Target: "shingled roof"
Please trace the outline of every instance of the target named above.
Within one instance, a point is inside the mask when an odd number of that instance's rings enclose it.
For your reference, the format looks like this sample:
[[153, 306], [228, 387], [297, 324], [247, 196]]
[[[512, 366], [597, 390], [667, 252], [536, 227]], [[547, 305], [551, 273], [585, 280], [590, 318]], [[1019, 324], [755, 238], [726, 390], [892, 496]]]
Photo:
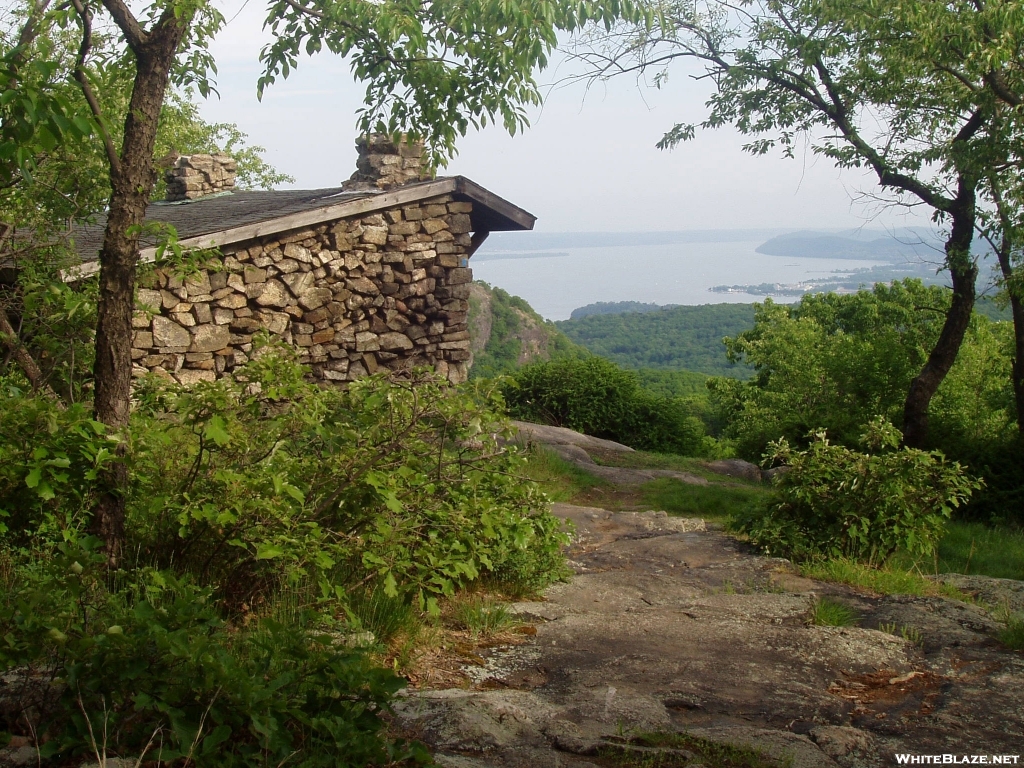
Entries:
[[[453, 176], [405, 185], [389, 191], [345, 191], [340, 188], [308, 190], [258, 191], [237, 191], [212, 195], [191, 201], [151, 203], [146, 212], [146, 223], [160, 222], [172, 225], [176, 231], [180, 245], [189, 248], [207, 248], [227, 245], [329, 221], [366, 214], [449, 194], [456, 199], [474, 203], [471, 218], [473, 231], [532, 230], [536, 217], [462, 176]], [[105, 217], [100, 215], [94, 224], [76, 227], [72, 236], [76, 252], [82, 260], [82, 265], [68, 271], [67, 279], [78, 279], [98, 272], [98, 255], [103, 240]], [[149, 236], [140, 253], [142, 261], [151, 261], [155, 254], [155, 240]]]

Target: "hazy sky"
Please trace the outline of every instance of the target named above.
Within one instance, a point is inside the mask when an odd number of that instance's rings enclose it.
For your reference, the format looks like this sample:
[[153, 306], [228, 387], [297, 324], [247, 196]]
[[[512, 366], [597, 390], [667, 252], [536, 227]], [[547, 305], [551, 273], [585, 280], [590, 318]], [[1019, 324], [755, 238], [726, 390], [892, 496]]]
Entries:
[[[678, 71], [660, 91], [640, 88], [628, 77], [597, 86], [586, 93], [582, 85], [552, 90], [525, 134], [511, 138], [499, 127], [469, 134], [459, 144], [460, 153], [442, 173], [464, 175], [538, 216], [538, 231], [617, 231], [765, 227], [830, 228], [922, 225], [928, 222], [862, 202], [861, 192], [874, 190], [871, 177], [852, 172], [839, 173], [829, 162], [809, 154], [790, 161], [777, 156], [751, 157], [741, 151], [742, 139], [732, 131], [705, 132], [671, 152], [657, 150], [654, 145], [675, 122], [697, 122], [703, 117], [706, 88]], [[354, 171], [355, 110], [360, 106], [363, 89], [353, 82], [346, 62], [328, 53], [301, 60], [297, 72], [270, 88], [261, 103], [255, 97], [264, 10], [262, 0], [224, 0], [222, 7], [230, 21], [212, 48], [218, 62], [220, 99], [213, 98], [201, 108], [207, 120], [234, 122], [257, 144], [266, 147], [268, 161], [295, 178], [297, 189], [336, 186]], [[558, 75], [551, 70], [540, 74], [540, 82], [553, 82]]]

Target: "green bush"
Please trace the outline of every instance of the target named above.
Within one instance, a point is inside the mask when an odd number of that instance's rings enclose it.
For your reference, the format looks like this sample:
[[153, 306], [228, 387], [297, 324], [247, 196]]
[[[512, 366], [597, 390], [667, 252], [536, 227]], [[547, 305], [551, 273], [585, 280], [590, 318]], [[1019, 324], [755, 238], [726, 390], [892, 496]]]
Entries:
[[637, 375], [601, 358], [592, 357], [578, 360], [563, 360], [527, 365], [504, 382], [502, 390], [511, 414], [520, 419], [566, 427], [594, 436], [618, 441], [636, 448], [689, 455], [700, 454], [704, 436], [703, 423], [693, 415], [687, 402], [678, 398], [663, 397], [641, 389]]
[[416, 594], [420, 608], [436, 613], [436, 598], [485, 575], [543, 586], [563, 574], [560, 525], [537, 486], [518, 477], [524, 460], [511, 448], [500, 447], [499, 439], [509, 435], [507, 422], [497, 415], [498, 395], [483, 384], [457, 390], [428, 372], [373, 376], [341, 390], [308, 384], [287, 349], [267, 348], [236, 375], [190, 389], [164, 388], [141, 394], [132, 471], [138, 482], [130, 501], [130, 546], [145, 553], [158, 568], [177, 564], [207, 582], [225, 585], [223, 597], [237, 604], [284, 582], [311, 582], [326, 590], [340, 590], [354, 574], [357, 581], [371, 575], [390, 594]]
[[[0, 394], [0, 671], [27, 670], [59, 699], [35, 710], [34, 720], [0, 718], [0, 731], [50, 733], [45, 749], [57, 760], [89, 754], [95, 740], [122, 757], [162, 751], [165, 763], [187, 756], [197, 764], [224, 766], [389, 764], [409, 750], [383, 737], [380, 716], [399, 681], [347, 648], [344, 636], [370, 627], [383, 639], [421, 611], [439, 613], [438, 600], [473, 582], [488, 580], [511, 592], [534, 591], [567, 574], [562, 549], [567, 537], [540, 489], [523, 476], [524, 458], [504, 441], [511, 433], [492, 384], [455, 388], [426, 370], [371, 377], [342, 390], [311, 385], [290, 348], [266, 345], [232, 376], [186, 389], [154, 379], [138, 387], [123, 460], [113, 453], [118, 440], [77, 406], [64, 410], [10, 387]], [[99, 543], [87, 533], [101, 469], [117, 459], [129, 468], [125, 554], [120, 571], [107, 574]]]
[[384, 739], [381, 714], [388, 710], [390, 696], [405, 683], [389, 671], [373, 667], [364, 656], [337, 645], [323, 617], [309, 612], [284, 624], [267, 617], [248, 626], [233, 626], [222, 620], [211, 592], [165, 572], [143, 571], [115, 593], [108, 590], [97, 541], [67, 542], [40, 566], [24, 565], [22, 577], [0, 602], [0, 629], [7, 641], [0, 654], [4, 669], [16, 666], [49, 691], [49, 696], [28, 697], [36, 711], [15, 713], [3, 728], [23, 731], [31, 718], [36, 732], [51, 735], [40, 748], [41, 757], [60, 763], [91, 758], [98, 752], [159, 762], [224, 767], [292, 764], [309, 768], [374, 765], [411, 757], [426, 762], [422, 749]]
[[838, 556], [879, 564], [899, 549], [918, 557], [933, 553], [953, 509], [963, 504], [982, 483], [969, 477], [958, 463], [946, 461], [940, 453], [899, 447], [900, 432], [879, 417], [871, 422], [861, 440], [867, 454], [830, 443], [822, 430], [814, 433], [808, 450], [794, 451], [784, 439], [773, 444], [765, 459], [787, 465], [790, 469], [776, 479], [768, 504], [737, 519], [735, 527], [768, 554], [803, 559], [815, 555]]

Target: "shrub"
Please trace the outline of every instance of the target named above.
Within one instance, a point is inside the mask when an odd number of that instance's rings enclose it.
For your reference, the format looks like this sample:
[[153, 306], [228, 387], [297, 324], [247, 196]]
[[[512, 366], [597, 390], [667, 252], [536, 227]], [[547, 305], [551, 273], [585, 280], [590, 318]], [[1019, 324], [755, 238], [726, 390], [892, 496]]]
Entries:
[[641, 389], [637, 375], [601, 358], [591, 357], [579, 360], [561, 360], [524, 366], [505, 382], [502, 389], [511, 415], [520, 419], [566, 427], [594, 436], [619, 441], [636, 448], [690, 455], [700, 453], [703, 444], [704, 430], [702, 422], [691, 414], [690, 406], [683, 399], [663, 397]]
[[389, 595], [414, 594], [421, 608], [437, 613], [436, 598], [484, 575], [543, 587], [563, 574], [560, 525], [537, 486], [519, 477], [523, 458], [497, 441], [509, 435], [507, 423], [496, 412], [497, 394], [481, 385], [458, 390], [426, 371], [369, 377], [342, 391], [308, 384], [287, 349], [267, 348], [234, 377], [184, 390], [172, 386], [144, 393], [133, 470], [138, 482], [130, 503], [129, 529], [137, 539], [130, 543], [163, 569], [174, 563], [209, 582], [226, 585], [222, 596], [236, 604], [251, 600], [285, 582], [311, 582], [330, 592], [343, 592], [350, 579], [379, 581]]
[[739, 519], [736, 525], [756, 546], [770, 554], [802, 559], [815, 555], [839, 556], [879, 564], [900, 548], [915, 556], [931, 555], [954, 508], [963, 504], [982, 483], [969, 477], [958, 463], [946, 461], [940, 453], [899, 447], [900, 433], [883, 419], [873, 420], [861, 440], [869, 454], [830, 444], [823, 431], [815, 432], [807, 451], [793, 451], [784, 439], [773, 444], [765, 459], [787, 464], [791, 469], [777, 478], [768, 505]]
[[381, 716], [402, 681], [389, 671], [373, 667], [363, 655], [335, 646], [322, 617], [309, 613], [284, 625], [267, 617], [247, 627], [231, 626], [220, 617], [210, 591], [165, 573], [145, 571], [115, 594], [106, 589], [102, 558], [95, 555], [97, 542], [84, 541], [65, 544], [42, 567], [26, 568], [19, 584], [0, 604], [0, 627], [9, 642], [0, 654], [5, 668], [17, 664], [52, 695], [36, 699], [35, 711], [20, 713], [4, 725], [10, 730], [30, 728], [50, 736], [40, 747], [41, 756], [61, 762], [102, 753], [169, 763], [181, 761], [199, 766], [254, 767], [285, 762], [310, 768], [382, 764], [396, 758], [424, 757], [421, 749], [384, 739]]
[[510, 433], [497, 391], [484, 385], [455, 388], [426, 370], [375, 376], [341, 390], [314, 386], [287, 347], [264, 345], [233, 376], [189, 389], [152, 380], [139, 387], [124, 454], [131, 480], [127, 501], [127, 538], [121, 571], [107, 574], [98, 541], [87, 535], [99, 471], [114, 459], [116, 439], [79, 407], [64, 409], [9, 388], [0, 398], [0, 623], [0, 672], [20, 668], [50, 698], [36, 706], [35, 734], [48, 732], [47, 751], [61, 760], [89, 753], [94, 741], [125, 757], [162, 750], [160, 760], [222, 766], [388, 764], [411, 752], [382, 737], [381, 715], [399, 681], [347, 647], [340, 635], [371, 627], [381, 639], [399, 633], [418, 611], [439, 612], [438, 599], [483, 578], [520, 592], [538, 589], [567, 573], [561, 549], [567, 538], [539, 487], [522, 476], [523, 457], [502, 442]]

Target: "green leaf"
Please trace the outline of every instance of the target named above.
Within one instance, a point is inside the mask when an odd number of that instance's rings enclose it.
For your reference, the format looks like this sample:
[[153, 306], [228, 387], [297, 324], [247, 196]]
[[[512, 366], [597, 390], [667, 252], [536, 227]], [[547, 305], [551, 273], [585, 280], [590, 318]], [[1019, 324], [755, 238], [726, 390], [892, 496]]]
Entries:
[[228, 445], [231, 441], [231, 437], [226, 428], [226, 422], [221, 416], [214, 414], [207, 423], [204, 430], [204, 435], [209, 439], [213, 440], [215, 444], [221, 447]]
[[279, 557], [285, 554], [285, 550], [279, 546], [274, 544], [257, 544], [256, 559], [259, 560], [266, 560]]

